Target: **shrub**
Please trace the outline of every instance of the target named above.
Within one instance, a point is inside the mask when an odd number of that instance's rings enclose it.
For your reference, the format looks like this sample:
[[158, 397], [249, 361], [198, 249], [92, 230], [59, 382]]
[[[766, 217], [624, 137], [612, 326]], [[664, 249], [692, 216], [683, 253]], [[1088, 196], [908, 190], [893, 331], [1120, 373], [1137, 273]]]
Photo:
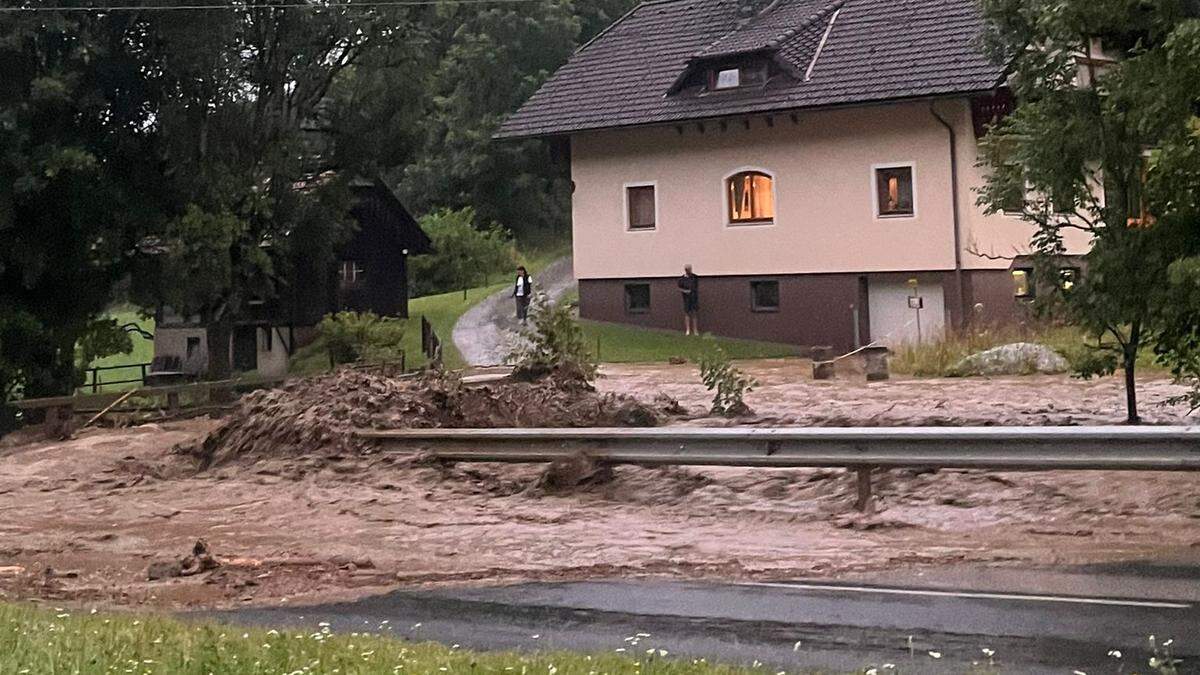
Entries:
[[331, 366], [361, 361], [372, 362], [394, 361], [400, 359], [402, 353], [401, 342], [405, 328], [405, 321], [398, 319], [378, 316], [370, 312], [361, 313], [346, 311], [326, 316], [319, 325], [319, 336], [323, 341], [329, 356]]
[[744, 395], [757, 386], [758, 382], [733, 365], [727, 353], [709, 336], [704, 339], [709, 343], [708, 348], [699, 360], [701, 379], [708, 390], [715, 392], [711, 409], [713, 414], [733, 416], [747, 414], [751, 411], [744, 401]]
[[458, 210], [440, 210], [423, 216], [420, 220], [421, 227], [430, 236], [434, 252], [412, 257], [409, 261], [411, 276], [410, 293], [413, 297], [447, 292], [483, 285], [511, 269], [517, 261], [513, 243], [507, 232], [494, 223], [481, 228], [475, 225], [476, 213], [468, 207]]
[[597, 361], [586, 345], [582, 330], [567, 305], [550, 303], [543, 294], [538, 294], [534, 299], [530, 314], [532, 326], [522, 333], [523, 340], [509, 356], [508, 361], [514, 365], [514, 376], [523, 379], [535, 379], [548, 375], [556, 376], [566, 382], [589, 383], [593, 381], [598, 369]]

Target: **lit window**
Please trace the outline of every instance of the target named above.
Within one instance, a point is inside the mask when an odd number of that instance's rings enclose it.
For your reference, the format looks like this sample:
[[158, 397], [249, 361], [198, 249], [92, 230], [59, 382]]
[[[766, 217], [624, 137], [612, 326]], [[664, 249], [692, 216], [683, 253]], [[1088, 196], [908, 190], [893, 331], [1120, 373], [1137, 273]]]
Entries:
[[769, 312], [778, 311], [780, 302], [779, 285], [778, 281], [750, 281], [751, 290], [752, 310], [758, 312]]
[[731, 224], [754, 223], [768, 223], [773, 221], [775, 214], [772, 176], [759, 172], [741, 172], [727, 179], [729, 218]]
[[1060, 287], [1065, 291], [1070, 291], [1076, 284], [1079, 277], [1079, 268], [1071, 267], [1064, 267], [1059, 270]]
[[882, 217], [895, 216], [914, 216], [913, 179], [913, 170], [911, 166], [879, 168], [875, 170], [876, 187], [877, 215]]
[[649, 311], [650, 307], [650, 288], [649, 284], [641, 283], [635, 284], [626, 284], [624, 287], [626, 311], [630, 313], [644, 313]]
[[655, 229], [656, 223], [655, 186], [632, 186], [626, 188], [627, 213], [629, 229]]
[[356, 286], [362, 281], [365, 271], [360, 262], [356, 261], [342, 261], [339, 274], [339, 279], [341, 287], [349, 287]]
[[1035, 295], [1033, 276], [1033, 270], [1028, 268], [1012, 269], [1012, 275], [1014, 286], [1014, 295], [1018, 298], [1033, 298]]

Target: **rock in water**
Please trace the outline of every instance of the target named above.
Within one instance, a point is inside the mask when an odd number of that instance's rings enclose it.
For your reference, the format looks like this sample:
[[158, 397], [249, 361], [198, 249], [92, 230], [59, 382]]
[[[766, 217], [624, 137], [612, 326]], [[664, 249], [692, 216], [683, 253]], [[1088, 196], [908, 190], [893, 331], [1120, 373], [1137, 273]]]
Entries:
[[1035, 343], [1019, 342], [999, 346], [968, 356], [960, 361], [951, 368], [950, 374], [954, 376], [989, 375], [1019, 375], [1041, 373], [1060, 373], [1068, 370], [1069, 365], [1065, 358], [1047, 346]]

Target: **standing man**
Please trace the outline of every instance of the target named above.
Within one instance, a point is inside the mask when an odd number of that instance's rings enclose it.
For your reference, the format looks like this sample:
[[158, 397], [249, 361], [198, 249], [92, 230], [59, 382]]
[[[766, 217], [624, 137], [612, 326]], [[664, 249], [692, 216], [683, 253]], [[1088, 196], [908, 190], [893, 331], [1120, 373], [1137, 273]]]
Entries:
[[698, 276], [694, 273], [690, 264], [685, 264], [684, 269], [684, 274], [679, 278], [678, 283], [682, 298], [684, 307], [685, 331], [687, 335], [699, 335], [698, 322], [699, 299], [698, 294]]
[[532, 295], [532, 279], [524, 266], [517, 267], [517, 274], [512, 295], [515, 299], [517, 319], [523, 324], [527, 322], [528, 309]]

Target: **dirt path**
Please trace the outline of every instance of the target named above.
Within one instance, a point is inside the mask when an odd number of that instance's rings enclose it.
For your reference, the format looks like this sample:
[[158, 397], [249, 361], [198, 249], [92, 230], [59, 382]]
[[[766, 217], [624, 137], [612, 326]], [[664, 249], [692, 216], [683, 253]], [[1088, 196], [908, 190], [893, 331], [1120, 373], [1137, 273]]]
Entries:
[[[483, 366], [499, 365], [512, 350], [519, 326], [515, 318], [515, 309], [510, 288], [505, 288], [474, 306], [461, 316], [452, 331], [452, 338], [467, 364]], [[555, 261], [533, 278], [535, 293], [545, 293], [552, 301], [563, 297], [575, 284], [571, 257], [567, 256]]]
[[[1156, 558], [1200, 560], [1200, 477], [1189, 473], [892, 471], [878, 478], [879, 515], [865, 519], [853, 514], [854, 477], [841, 470], [653, 469], [620, 466], [611, 480], [550, 496], [530, 488], [542, 472], [538, 466], [465, 465], [446, 467], [413, 464], [388, 453], [272, 456], [200, 472], [172, 446], [206, 436], [216, 422], [197, 420], [127, 429], [88, 430], [74, 440], [0, 445], [0, 597], [179, 607], [296, 604], [350, 597], [411, 585], [650, 576], [727, 579], [771, 579], [909, 570], [952, 564], [1015, 567]], [[818, 384], [804, 378], [804, 361], [780, 361], [752, 368], [764, 383], [750, 402], [771, 420], [827, 412], [854, 423], [938, 415], [951, 419], [996, 418], [1009, 423], [1103, 421], [1120, 407], [1119, 382], [1112, 378], [1088, 383], [1061, 377], [894, 381], [872, 386], [851, 378]], [[687, 365], [610, 367], [602, 388], [644, 394], [661, 387], [689, 408], [700, 408], [707, 397]], [[150, 581], [148, 565], [180, 557], [203, 537], [223, 565], [202, 575]], [[1146, 381], [1143, 389], [1149, 410], [1159, 410], [1160, 422], [1183, 422], [1180, 412], [1150, 406], [1173, 390], [1167, 381]], [[728, 423], [699, 417], [689, 424]]]

